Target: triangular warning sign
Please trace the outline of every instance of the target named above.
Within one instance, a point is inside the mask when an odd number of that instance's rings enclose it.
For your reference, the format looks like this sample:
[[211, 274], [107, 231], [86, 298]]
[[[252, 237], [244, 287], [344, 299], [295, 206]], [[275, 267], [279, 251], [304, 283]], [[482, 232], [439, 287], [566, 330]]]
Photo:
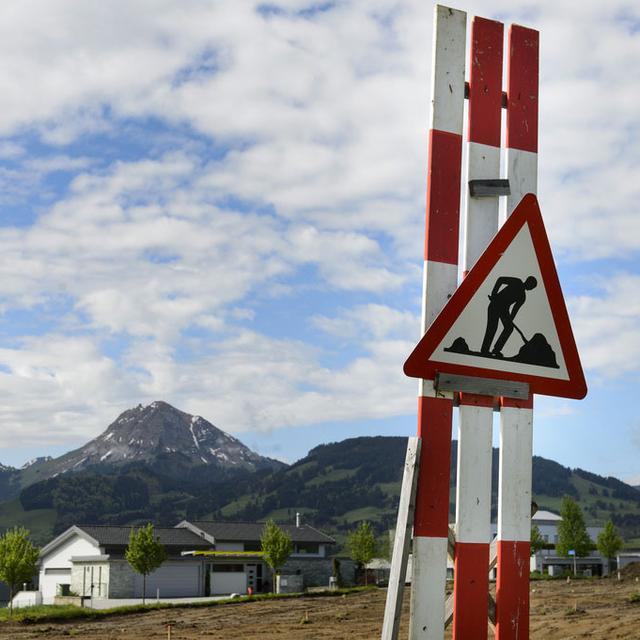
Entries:
[[583, 399], [587, 389], [564, 300], [537, 200], [533, 194], [527, 194], [505, 223], [428, 330], [404, 365], [405, 375], [433, 380], [437, 372], [529, 383], [531, 393]]

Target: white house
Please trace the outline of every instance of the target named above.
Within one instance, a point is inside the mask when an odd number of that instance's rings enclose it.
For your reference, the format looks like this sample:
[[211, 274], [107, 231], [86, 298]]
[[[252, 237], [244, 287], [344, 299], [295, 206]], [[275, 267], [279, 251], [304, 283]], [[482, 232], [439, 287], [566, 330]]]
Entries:
[[[83, 525], [72, 526], [45, 546], [40, 553], [39, 587], [43, 604], [51, 604], [56, 596], [74, 594], [80, 596], [96, 598], [142, 598], [142, 577], [131, 569], [124, 557], [132, 527]], [[146, 597], [155, 596], [160, 589], [161, 597], [182, 597], [200, 595], [204, 588], [203, 561], [198, 559], [181, 557], [181, 552], [188, 549], [208, 549], [211, 545], [188, 530], [171, 528], [156, 528], [155, 532], [167, 551], [168, 559], [160, 568], [147, 577]]]
[[[147, 576], [145, 596], [166, 598], [195, 597], [234, 593], [258, 592], [271, 589], [271, 575], [260, 554], [260, 541], [264, 523], [196, 522], [183, 521], [173, 528], [155, 528], [155, 533], [167, 551], [168, 558], [159, 569]], [[131, 569], [124, 556], [132, 528], [128, 526], [81, 525], [71, 527], [47, 544], [40, 552], [39, 588], [43, 604], [51, 604], [56, 596], [76, 595], [94, 599], [117, 599], [142, 598], [143, 578]], [[294, 545], [294, 551], [281, 571], [286, 574], [302, 576], [304, 586], [327, 585], [332, 571], [328, 548], [336, 542], [329, 536], [298, 521], [297, 525], [280, 525], [290, 536]]]

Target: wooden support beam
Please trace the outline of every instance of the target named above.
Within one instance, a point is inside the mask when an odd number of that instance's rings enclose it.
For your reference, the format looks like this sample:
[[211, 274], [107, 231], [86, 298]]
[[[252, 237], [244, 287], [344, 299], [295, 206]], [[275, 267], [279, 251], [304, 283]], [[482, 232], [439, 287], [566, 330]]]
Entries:
[[455, 551], [456, 539], [454, 530], [449, 526], [448, 531], [448, 554], [451, 559], [455, 561]]
[[489, 566], [489, 571], [496, 567], [497, 561], [497, 548], [498, 550], [497, 541], [497, 537], [494, 537], [490, 545]]
[[382, 631], [381, 640], [397, 640], [399, 627], [406, 576], [407, 562], [414, 518], [417, 479], [418, 475], [417, 467], [421, 448], [421, 438], [411, 436], [408, 440], [400, 502], [398, 512], [391, 567]]

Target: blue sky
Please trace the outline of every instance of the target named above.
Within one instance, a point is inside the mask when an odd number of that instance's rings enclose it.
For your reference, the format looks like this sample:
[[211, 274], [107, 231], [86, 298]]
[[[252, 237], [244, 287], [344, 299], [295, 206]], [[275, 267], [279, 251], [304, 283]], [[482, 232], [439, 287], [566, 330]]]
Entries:
[[[19, 466], [34, 455], [57, 455], [98, 435], [123, 409], [161, 399], [204, 417], [263, 453], [293, 461], [317, 444], [357, 435], [409, 435], [415, 432], [416, 382], [402, 376], [402, 363], [418, 340], [431, 47], [432, 4], [422, 1], [315, 2], [117, 1], [100, 4], [58, 0], [54, 3], [4, 2], [0, 8], [0, 82], [3, 97], [0, 130], [0, 462]], [[640, 370], [639, 165], [640, 9], [631, 3], [613, 0], [605, 13], [596, 1], [543, 3], [497, 0], [459, 5], [472, 14], [533, 26], [541, 31], [541, 127], [539, 196], [590, 387], [584, 402], [539, 397], [535, 415], [535, 453], [640, 484], [640, 420], [634, 404]]]

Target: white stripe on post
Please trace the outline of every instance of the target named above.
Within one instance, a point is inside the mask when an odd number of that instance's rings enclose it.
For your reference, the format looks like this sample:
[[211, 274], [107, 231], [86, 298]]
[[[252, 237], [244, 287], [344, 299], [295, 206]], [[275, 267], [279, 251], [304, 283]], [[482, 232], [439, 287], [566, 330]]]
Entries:
[[[458, 245], [462, 132], [463, 124], [466, 33], [466, 13], [436, 4], [434, 11], [434, 31], [432, 69], [432, 97], [427, 188], [424, 289], [422, 316], [423, 333], [457, 288]], [[422, 439], [414, 527], [413, 575], [411, 595], [410, 640], [442, 640], [444, 633], [444, 616], [448, 536], [449, 478], [451, 447], [452, 397], [436, 398], [431, 381], [420, 381], [418, 436]]]
[[457, 287], [458, 269], [458, 265], [439, 261], [425, 260], [423, 272], [423, 297], [422, 320], [422, 334], [424, 334], [428, 328], [454, 293]]
[[[491, 501], [491, 477], [493, 408], [483, 403], [484, 396], [475, 396], [478, 404], [472, 404], [473, 400], [469, 398], [467, 404], [460, 406], [460, 415], [461, 431], [458, 445], [456, 504], [456, 560], [459, 556], [460, 546], [466, 543], [487, 545], [487, 570], [488, 568], [488, 549], [491, 533], [490, 519]], [[492, 403], [493, 399], [489, 397], [487, 404]]]
[[411, 611], [410, 638], [425, 638], [442, 640], [444, 633], [446, 570], [447, 547], [448, 539], [439, 537], [415, 537], [413, 543], [413, 571], [411, 595]]
[[499, 489], [498, 540], [523, 541], [529, 540], [531, 523], [532, 462], [532, 410], [511, 407], [501, 407], [500, 439], [501, 443], [499, 467], [499, 478], [510, 481], [500, 482]]
[[466, 23], [467, 17], [466, 12], [437, 4], [434, 8], [434, 33], [432, 59], [432, 84], [431, 129], [461, 135], [464, 106], [465, 82]]
[[507, 148], [506, 153], [506, 164], [507, 176], [509, 180], [510, 194], [507, 198], [506, 213], [508, 217], [513, 212], [524, 196], [528, 193], [537, 193], [538, 154], [536, 153], [519, 149]]
[[[467, 201], [465, 221], [465, 238], [464, 271], [468, 272], [485, 250], [498, 229], [499, 223], [498, 215], [499, 209], [499, 201], [497, 197], [491, 197], [471, 198], [467, 189]], [[467, 180], [495, 178], [500, 177], [500, 147], [470, 141], [468, 148], [468, 159]]]

